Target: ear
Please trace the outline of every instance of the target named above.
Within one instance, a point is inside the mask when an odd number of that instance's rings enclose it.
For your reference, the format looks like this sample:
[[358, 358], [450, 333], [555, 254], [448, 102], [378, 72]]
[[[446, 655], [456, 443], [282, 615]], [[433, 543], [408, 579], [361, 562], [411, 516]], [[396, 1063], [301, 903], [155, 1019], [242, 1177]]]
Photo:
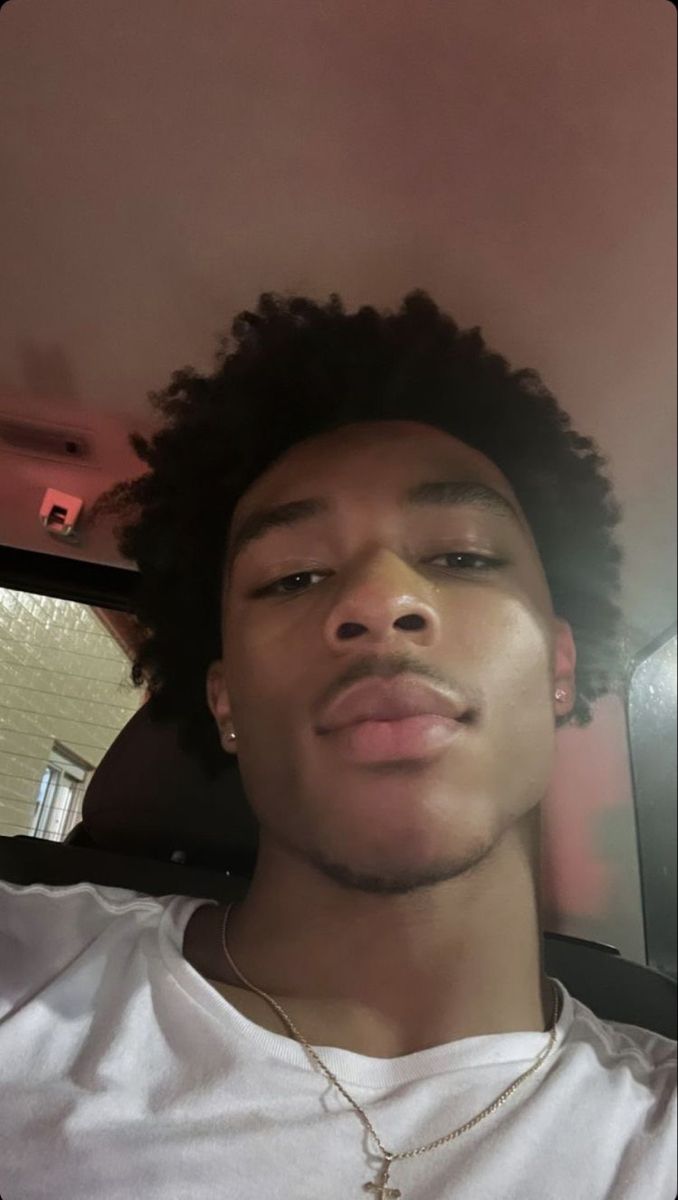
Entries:
[[223, 664], [222, 660], [215, 660], [208, 668], [206, 678], [206, 695], [208, 706], [217, 724], [220, 738], [223, 749], [230, 753], [234, 753], [233, 741], [228, 735], [233, 732], [229, 694], [225, 684]]
[[554, 625], [553, 668], [553, 683], [554, 695], [556, 690], [562, 690], [565, 694], [563, 698], [554, 700], [556, 715], [560, 717], [567, 716], [573, 709], [576, 697], [576, 647], [571, 628], [568, 622], [560, 618], [555, 618]]

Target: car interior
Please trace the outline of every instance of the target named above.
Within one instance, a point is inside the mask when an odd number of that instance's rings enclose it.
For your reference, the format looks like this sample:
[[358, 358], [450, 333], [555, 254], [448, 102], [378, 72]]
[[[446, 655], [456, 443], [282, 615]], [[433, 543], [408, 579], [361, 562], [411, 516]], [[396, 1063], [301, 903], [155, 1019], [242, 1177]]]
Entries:
[[[348, 303], [392, 304], [411, 287], [427, 288], [466, 327], [482, 322], [487, 338], [552, 381], [563, 408], [609, 453], [624, 515], [627, 672], [622, 691], [599, 702], [590, 727], [559, 730], [553, 785], [544, 804], [544, 967], [599, 1016], [677, 1038], [676, 899], [675, 347], [673, 274], [666, 269], [676, 237], [672, 186], [674, 63], [665, 31], [645, 21], [639, 5], [583, 16], [527, 3], [518, 37], [513, 6], [463, 6], [464, 38], [457, 37], [458, 6], [434, 6], [414, 41], [405, 5], [378, 22], [368, 6], [351, 52], [342, 21], [295, 3], [281, 74], [279, 22], [246, 7], [224, 41], [228, 70], [215, 57], [190, 116], [176, 79], [203, 78], [203, 57], [212, 40], [188, 6], [149, 6], [148, 38], [136, 28], [140, 6], [126, 6], [125, 71], [107, 64], [105, 104], [97, 65], [73, 92], [71, 55], [101, 44], [103, 16], [68, 15], [67, 6], [1, 4], [5, 36], [35, 50], [36, 69], [8, 66], [9, 108], [22, 116], [6, 124], [8, 172], [2, 238], [5, 280], [0, 351], [0, 879], [22, 885], [95, 884], [162, 896], [177, 894], [226, 900], [244, 895], [256, 861], [258, 830], [233, 756], [214, 779], [181, 747], [174, 724], [150, 721], [141, 689], [133, 690], [135, 565], [123, 558], [110, 525], [89, 526], [90, 507], [105, 489], [142, 471], [128, 437], [154, 428], [146, 397], [185, 361], [207, 365], [218, 333], [265, 288], [346, 297]], [[493, 91], [496, 46], [509, 46], [510, 77]], [[468, 45], [487, 67], [481, 78], [467, 65]], [[299, 112], [310, 125], [303, 148], [296, 143]], [[256, 70], [241, 72], [256, 46]], [[553, 74], [550, 54], [568, 68]]]

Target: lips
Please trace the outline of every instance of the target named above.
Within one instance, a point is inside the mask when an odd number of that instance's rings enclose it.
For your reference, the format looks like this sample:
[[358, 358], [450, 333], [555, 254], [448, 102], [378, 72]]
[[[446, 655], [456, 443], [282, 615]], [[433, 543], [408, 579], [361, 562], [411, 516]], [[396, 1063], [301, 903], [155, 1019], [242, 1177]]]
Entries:
[[329, 705], [322, 714], [316, 731], [321, 734], [332, 732], [366, 721], [396, 721], [411, 717], [434, 715], [460, 722], [469, 717], [469, 709], [458, 697], [422, 682], [411, 679], [393, 680], [369, 680], [351, 686]]

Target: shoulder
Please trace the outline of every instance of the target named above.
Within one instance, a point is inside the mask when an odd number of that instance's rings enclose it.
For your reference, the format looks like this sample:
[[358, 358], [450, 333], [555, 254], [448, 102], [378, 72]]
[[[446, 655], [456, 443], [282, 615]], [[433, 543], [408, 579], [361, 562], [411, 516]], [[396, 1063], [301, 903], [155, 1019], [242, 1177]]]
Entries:
[[23, 885], [0, 880], [0, 935], [6, 935], [11, 932], [18, 936], [21, 932], [36, 938], [40, 935], [39, 921], [49, 918], [51, 923], [67, 924], [75, 919], [87, 926], [89, 922], [94, 926], [107, 922], [119, 915], [141, 909], [150, 910], [166, 899], [146, 895], [131, 890], [84, 882], [72, 885], [53, 885], [38, 883]]
[[567, 1040], [570, 1051], [583, 1064], [597, 1065], [605, 1071], [610, 1084], [622, 1095], [643, 1091], [675, 1111], [678, 1061], [678, 1043], [651, 1030], [620, 1022], [604, 1020], [595, 1015], [587, 1006], [572, 998], [572, 1019]]
[[171, 897], [155, 897], [125, 889], [85, 883], [67, 886], [41, 884], [21, 885], [0, 880], [0, 960], [3, 964], [0, 982], [0, 1019], [12, 1011], [27, 997], [36, 993], [46, 983], [64, 971], [88, 946], [105, 936], [129, 933], [135, 937], [143, 926], [159, 921]]

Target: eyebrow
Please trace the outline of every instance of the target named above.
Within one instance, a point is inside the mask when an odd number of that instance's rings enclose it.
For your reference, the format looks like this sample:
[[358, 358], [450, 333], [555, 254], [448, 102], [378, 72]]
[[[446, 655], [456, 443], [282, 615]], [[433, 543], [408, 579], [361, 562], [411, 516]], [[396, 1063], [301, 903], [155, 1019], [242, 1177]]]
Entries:
[[[476, 482], [450, 481], [425, 481], [409, 489], [401, 500], [401, 507], [447, 507], [473, 506], [518, 523], [523, 529], [523, 522], [518, 511], [508, 499], [491, 487]], [[273, 507], [254, 511], [245, 518], [234, 535], [228, 559], [229, 567], [247, 545], [261, 539], [272, 530], [283, 527], [288, 528], [319, 515], [330, 513], [332, 506], [327, 498], [315, 496], [292, 501]]]

